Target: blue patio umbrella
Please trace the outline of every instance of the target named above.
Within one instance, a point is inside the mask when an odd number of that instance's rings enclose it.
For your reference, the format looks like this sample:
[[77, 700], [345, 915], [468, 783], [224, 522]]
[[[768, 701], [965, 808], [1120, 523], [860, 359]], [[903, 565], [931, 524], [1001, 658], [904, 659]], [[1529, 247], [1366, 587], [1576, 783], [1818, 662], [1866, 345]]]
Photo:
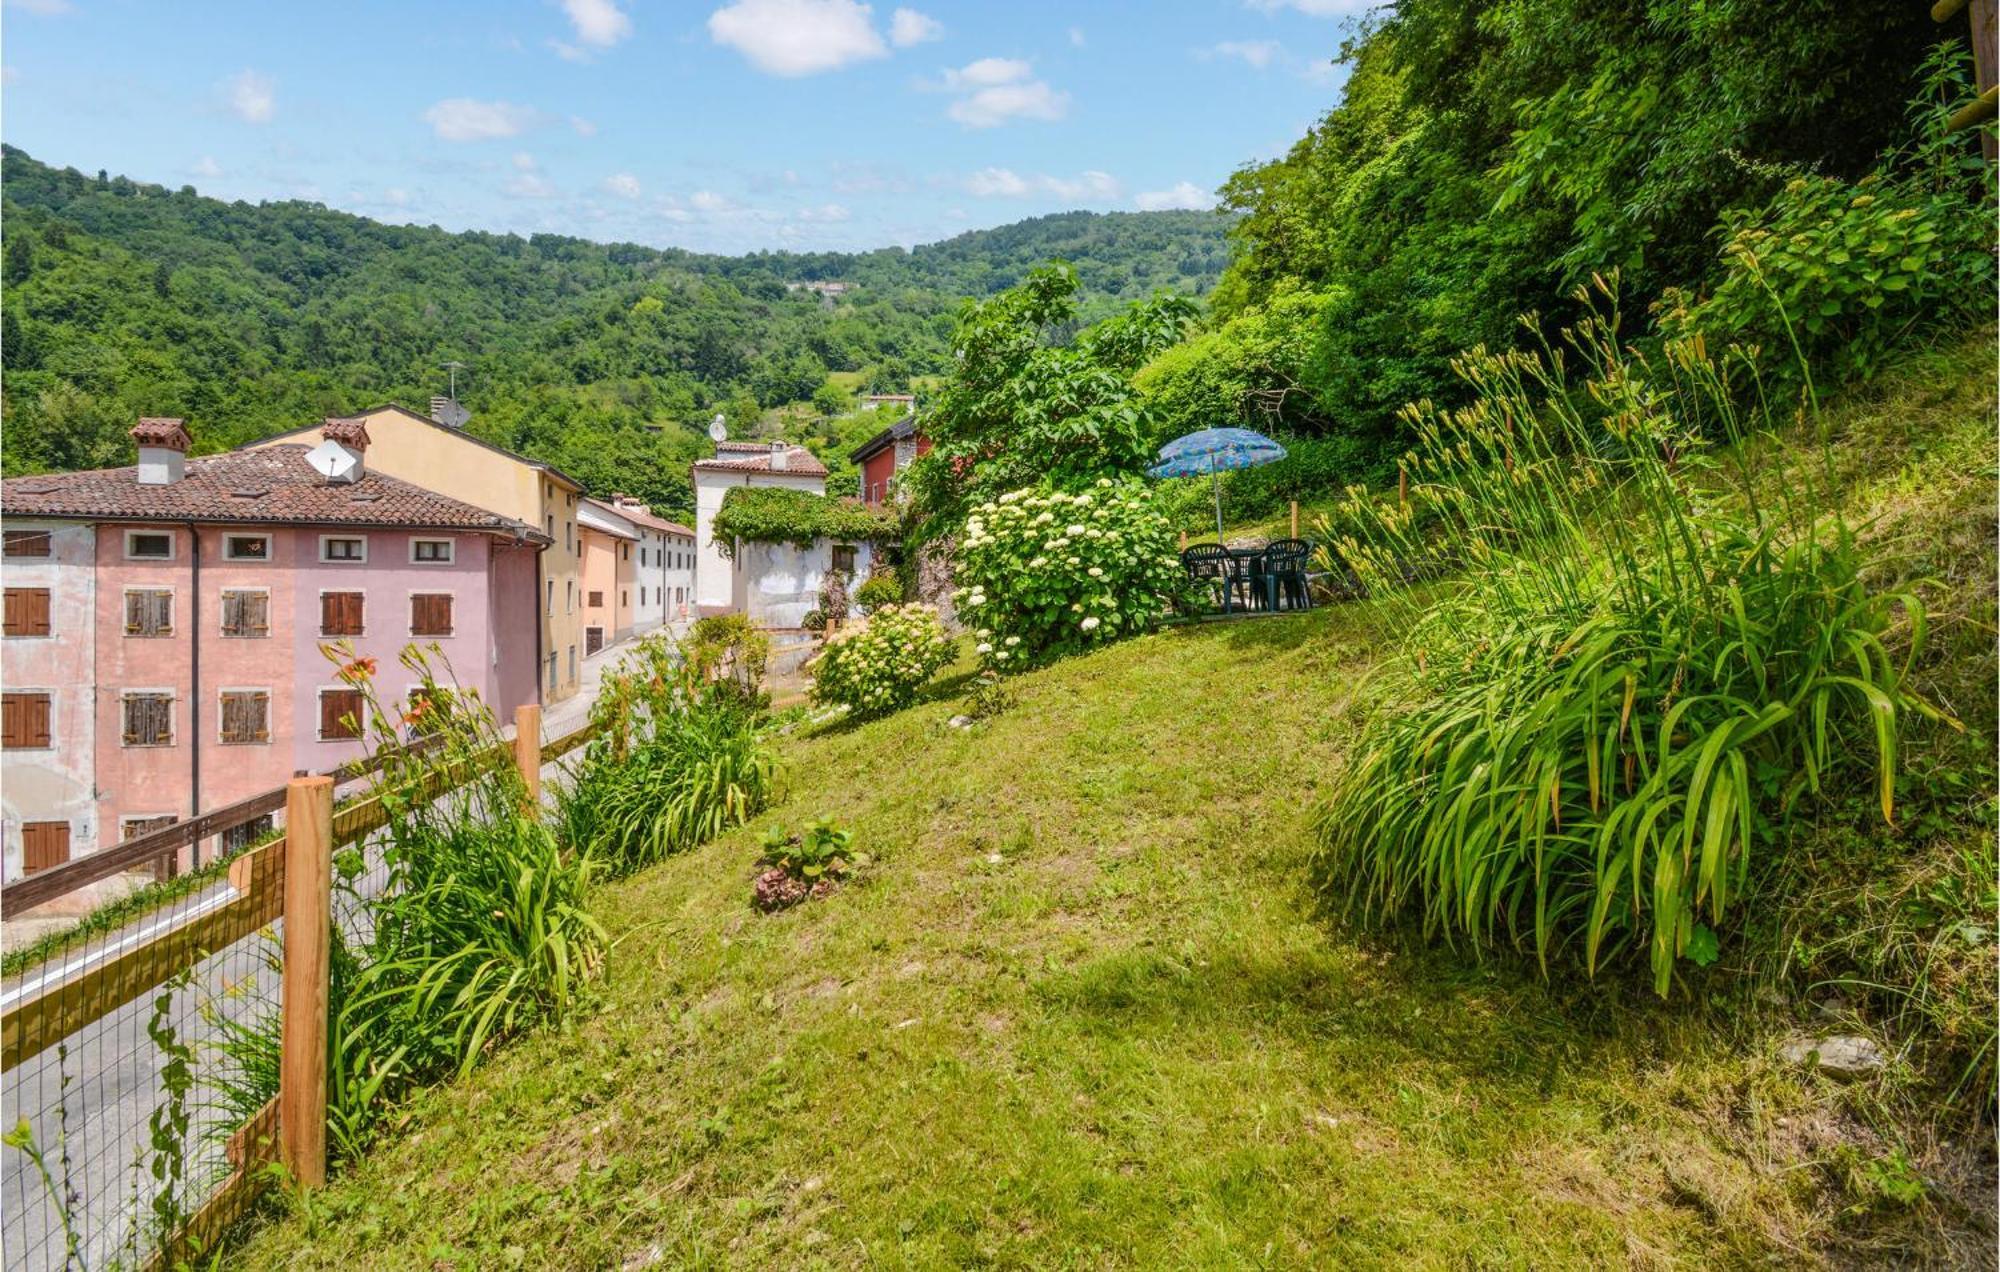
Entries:
[[1254, 467], [1284, 458], [1287, 452], [1277, 442], [1254, 431], [1240, 428], [1213, 428], [1189, 434], [1168, 443], [1160, 449], [1155, 465], [1147, 470], [1149, 476], [1158, 478], [1207, 474], [1211, 476], [1215, 503], [1218, 543], [1222, 542], [1223, 526], [1219, 482], [1219, 471]]

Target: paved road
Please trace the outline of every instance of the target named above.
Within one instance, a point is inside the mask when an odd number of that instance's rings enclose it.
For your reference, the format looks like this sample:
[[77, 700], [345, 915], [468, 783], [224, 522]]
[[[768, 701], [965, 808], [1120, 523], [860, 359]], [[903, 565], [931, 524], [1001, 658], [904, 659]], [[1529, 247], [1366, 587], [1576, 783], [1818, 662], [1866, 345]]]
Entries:
[[[66, 1055], [51, 1047], [0, 1078], [0, 1119], [9, 1130], [25, 1116], [47, 1158], [57, 1194], [72, 1194], [71, 1218], [83, 1245], [81, 1265], [136, 1264], [127, 1249], [145, 1250], [147, 1228], [134, 1226], [158, 1192], [150, 1173], [150, 1120], [163, 1103], [162, 1053], [149, 1034], [159, 990], [104, 1016], [65, 1040]], [[164, 1017], [177, 1040], [196, 1046], [200, 1070], [211, 1070], [224, 1019], [247, 1027], [276, 1012], [279, 995], [275, 940], [254, 936], [203, 962], [187, 987], [172, 992]], [[67, 1254], [59, 1207], [26, 1154], [7, 1147], [0, 1156], [0, 1266], [8, 1272], [44, 1272], [65, 1267]], [[0, 1007], [62, 982], [227, 902], [232, 892], [220, 883], [64, 955], [0, 990]], [[186, 1178], [197, 1182], [188, 1195], [201, 1198], [227, 1171], [220, 1138], [232, 1130], [211, 1089], [199, 1082], [188, 1100], [193, 1122]], [[628, 642], [584, 661], [579, 693], [544, 710], [543, 741], [562, 736], [585, 724], [603, 676], [632, 653]], [[544, 767], [545, 788], [561, 779], [559, 762]]]

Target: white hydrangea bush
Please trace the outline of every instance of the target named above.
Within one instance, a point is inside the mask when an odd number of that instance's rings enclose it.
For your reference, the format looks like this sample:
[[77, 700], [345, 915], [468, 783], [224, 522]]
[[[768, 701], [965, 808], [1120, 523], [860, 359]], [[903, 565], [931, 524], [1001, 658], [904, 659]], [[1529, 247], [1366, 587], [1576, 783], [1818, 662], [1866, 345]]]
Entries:
[[1127, 637], [1150, 627], [1187, 585], [1168, 521], [1156, 506], [1154, 489], [1136, 480], [1118, 482], [1105, 478], [1079, 493], [1042, 489], [1013, 490], [972, 510], [954, 553], [955, 601], [960, 619], [973, 629], [983, 665], [1003, 672], [1021, 670], [1061, 656]]
[[856, 717], [883, 715], [909, 705], [921, 687], [956, 656], [954, 641], [946, 634], [934, 608], [914, 603], [905, 605], [881, 605], [863, 623], [837, 635], [815, 661], [811, 697], [816, 703], [846, 705]]

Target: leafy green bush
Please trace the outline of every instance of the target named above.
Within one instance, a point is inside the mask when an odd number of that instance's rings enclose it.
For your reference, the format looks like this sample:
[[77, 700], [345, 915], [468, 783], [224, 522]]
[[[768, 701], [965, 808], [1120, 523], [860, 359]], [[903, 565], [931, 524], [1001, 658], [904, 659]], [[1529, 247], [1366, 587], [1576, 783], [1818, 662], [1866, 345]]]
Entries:
[[[762, 687], [771, 649], [770, 637], [741, 613], [699, 617], [677, 649], [659, 637], [641, 646], [641, 662], [656, 670], [656, 677], [669, 679], [674, 666], [682, 667], [707, 697], [728, 697], [745, 710], [760, 711], [769, 701]], [[628, 678], [613, 676], [605, 684], [619, 686], [621, 694], [629, 685]]]
[[817, 703], [844, 705], [857, 717], [875, 716], [899, 710], [913, 701], [919, 688], [954, 659], [953, 641], [946, 635], [933, 608], [919, 604], [891, 605], [879, 607], [862, 626], [832, 637], [813, 665], [812, 699]]
[[882, 607], [900, 604], [904, 596], [903, 584], [896, 574], [888, 572], [872, 573], [853, 593], [853, 599], [864, 614], [871, 614]]
[[763, 841], [765, 863], [809, 884], [844, 873], [853, 862], [852, 832], [836, 826], [830, 817], [821, 817], [808, 826], [802, 834], [791, 834], [781, 826], [774, 826], [766, 832]]
[[[1285, 440], [1286, 457], [1273, 463], [1233, 472], [1224, 477], [1226, 511], [1238, 521], [1266, 520], [1286, 513], [1290, 501], [1310, 502], [1328, 500], [1353, 484], [1377, 485], [1394, 478], [1394, 463], [1379, 439], [1369, 436], [1345, 434], [1326, 437]], [[1189, 479], [1202, 486], [1205, 479]]]
[[[1679, 959], [1712, 962], [1730, 907], [1754, 887], [1753, 861], [1779, 840], [1774, 827], [1803, 799], [1872, 766], [1883, 819], [1890, 819], [1898, 735], [1910, 713], [1936, 714], [1906, 688], [1889, 636], [1907, 622], [1913, 659], [1924, 625], [1914, 597], [1874, 593], [1863, 581], [1867, 560], [1850, 529], [1795, 480], [1771, 507], [1743, 470], [1735, 492], [1706, 488], [1712, 465], [1688, 422], [1703, 415], [1732, 420], [1727, 372], [1692, 341], [1670, 346], [1668, 377], [1620, 347], [1615, 311], [1566, 331], [1567, 354], [1471, 351], [1457, 365], [1477, 397], [1462, 410], [1412, 407], [1414, 500], [1436, 509], [1438, 543], [1417, 542], [1409, 509], [1354, 498], [1335, 548], [1385, 600], [1409, 652], [1386, 689], [1396, 704], [1375, 717], [1321, 813], [1316, 867], [1324, 887], [1371, 917], [1420, 912], [1426, 932], [1453, 940], [1531, 942], [1541, 960], [1577, 941], [1587, 970], [1630, 947], [1644, 947], [1658, 992], [1669, 989]], [[1427, 552], [1464, 564], [1463, 573], [1419, 594], [1397, 591], [1406, 562]], [[1585, 367], [1580, 386], [1564, 367]]]
[[954, 557], [955, 600], [960, 617], [975, 628], [983, 664], [1002, 672], [1019, 670], [1067, 654], [1133, 635], [1156, 622], [1169, 602], [1185, 594], [1186, 583], [1167, 520], [1157, 511], [1155, 490], [1140, 481], [1103, 479], [1077, 494], [1048, 488], [1015, 490], [977, 506], [967, 520]]
[[724, 556], [733, 555], [735, 541], [788, 544], [799, 549], [809, 548], [816, 539], [871, 542], [892, 539], [899, 533], [894, 516], [884, 511], [872, 511], [855, 500], [830, 497], [803, 490], [779, 487], [733, 487], [726, 493], [712, 523], [712, 538]]
[[[374, 661], [331, 646], [340, 680], [363, 693], [362, 728], [378, 761], [373, 793], [389, 814], [380, 850], [351, 846], [335, 854], [336, 899], [330, 992], [329, 1135], [335, 1153], [348, 1158], [364, 1149], [387, 1112], [412, 1090], [468, 1071], [504, 1039], [538, 1025], [559, 1022], [575, 1012], [605, 958], [606, 936], [587, 908], [586, 893], [596, 868], [588, 853], [564, 854], [552, 830], [529, 811], [527, 788], [477, 691], [463, 690], [414, 645], [401, 658], [420, 679], [429, 748], [418, 754], [403, 749], [397, 730], [407, 716], [376, 696]], [[275, 1091], [279, 1020], [275, 1014], [221, 1032], [220, 1100], [233, 1110], [255, 1109]], [[359, 885], [371, 872], [382, 878], [364, 893]]]
[[644, 640], [624, 670], [607, 675], [591, 715], [601, 734], [589, 744], [566, 789], [557, 791], [557, 818], [565, 842], [601, 862], [613, 875], [624, 875], [712, 838], [754, 816], [770, 799], [776, 783], [776, 760], [765, 741], [763, 723], [739, 690], [716, 691], [734, 681], [709, 682], [700, 664], [661, 638]]
[[1795, 176], [1778, 196], [1762, 207], [1726, 212], [1722, 278], [1704, 299], [1670, 288], [1660, 304], [1660, 330], [1670, 339], [1701, 334], [1711, 340], [1761, 345], [1766, 351], [1796, 352], [1837, 379], [1870, 375], [1911, 336], [1989, 309], [1994, 283], [1990, 212], [1957, 193], [1927, 191], [1874, 174], [1852, 184], [1820, 176]]

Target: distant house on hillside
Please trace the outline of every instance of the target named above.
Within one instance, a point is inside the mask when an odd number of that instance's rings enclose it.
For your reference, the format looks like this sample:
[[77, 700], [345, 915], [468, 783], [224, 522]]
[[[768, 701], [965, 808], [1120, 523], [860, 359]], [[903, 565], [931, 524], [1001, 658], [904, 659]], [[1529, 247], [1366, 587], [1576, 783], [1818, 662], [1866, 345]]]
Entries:
[[867, 394], [861, 400], [861, 408], [865, 410], [877, 410], [885, 408], [892, 408], [904, 412], [908, 412], [914, 409], [915, 399], [913, 394]]
[[895, 489], [897, 476], [917, 458], [931, 450], [931, 441], [921, 430], [915, 418], [906, 416], [874, 436], [850, 453], [850, 458], [860, 469], [858, 496], [871, 508], [879, 508], [891, 499]]
[[824, 497], [828, 469], [808, 451], [785, 442], [738, 442], [718, 441], [716, 456], [691, 465], [696, 498], [697, 600], [701, 616], [742, 612], [761, 627], [797, 628], [806, 614], [817, 607], [819, 592], [828, 572], [838, 570], [851, 579], [865, 577], [874, 561], [870, 542], [816, 539], [805, 549], [787, 543], [735, 542], [725, 546], [714, 540], [714, 521], [731, 489], [776, 487]]
[[829, 299], [841, 297], [851, 289], [852, 284], [841, 281], [825, 281], [813, 280], [790, 282], [786, 284], [787, 290], [792, 291], [805, 290]]

